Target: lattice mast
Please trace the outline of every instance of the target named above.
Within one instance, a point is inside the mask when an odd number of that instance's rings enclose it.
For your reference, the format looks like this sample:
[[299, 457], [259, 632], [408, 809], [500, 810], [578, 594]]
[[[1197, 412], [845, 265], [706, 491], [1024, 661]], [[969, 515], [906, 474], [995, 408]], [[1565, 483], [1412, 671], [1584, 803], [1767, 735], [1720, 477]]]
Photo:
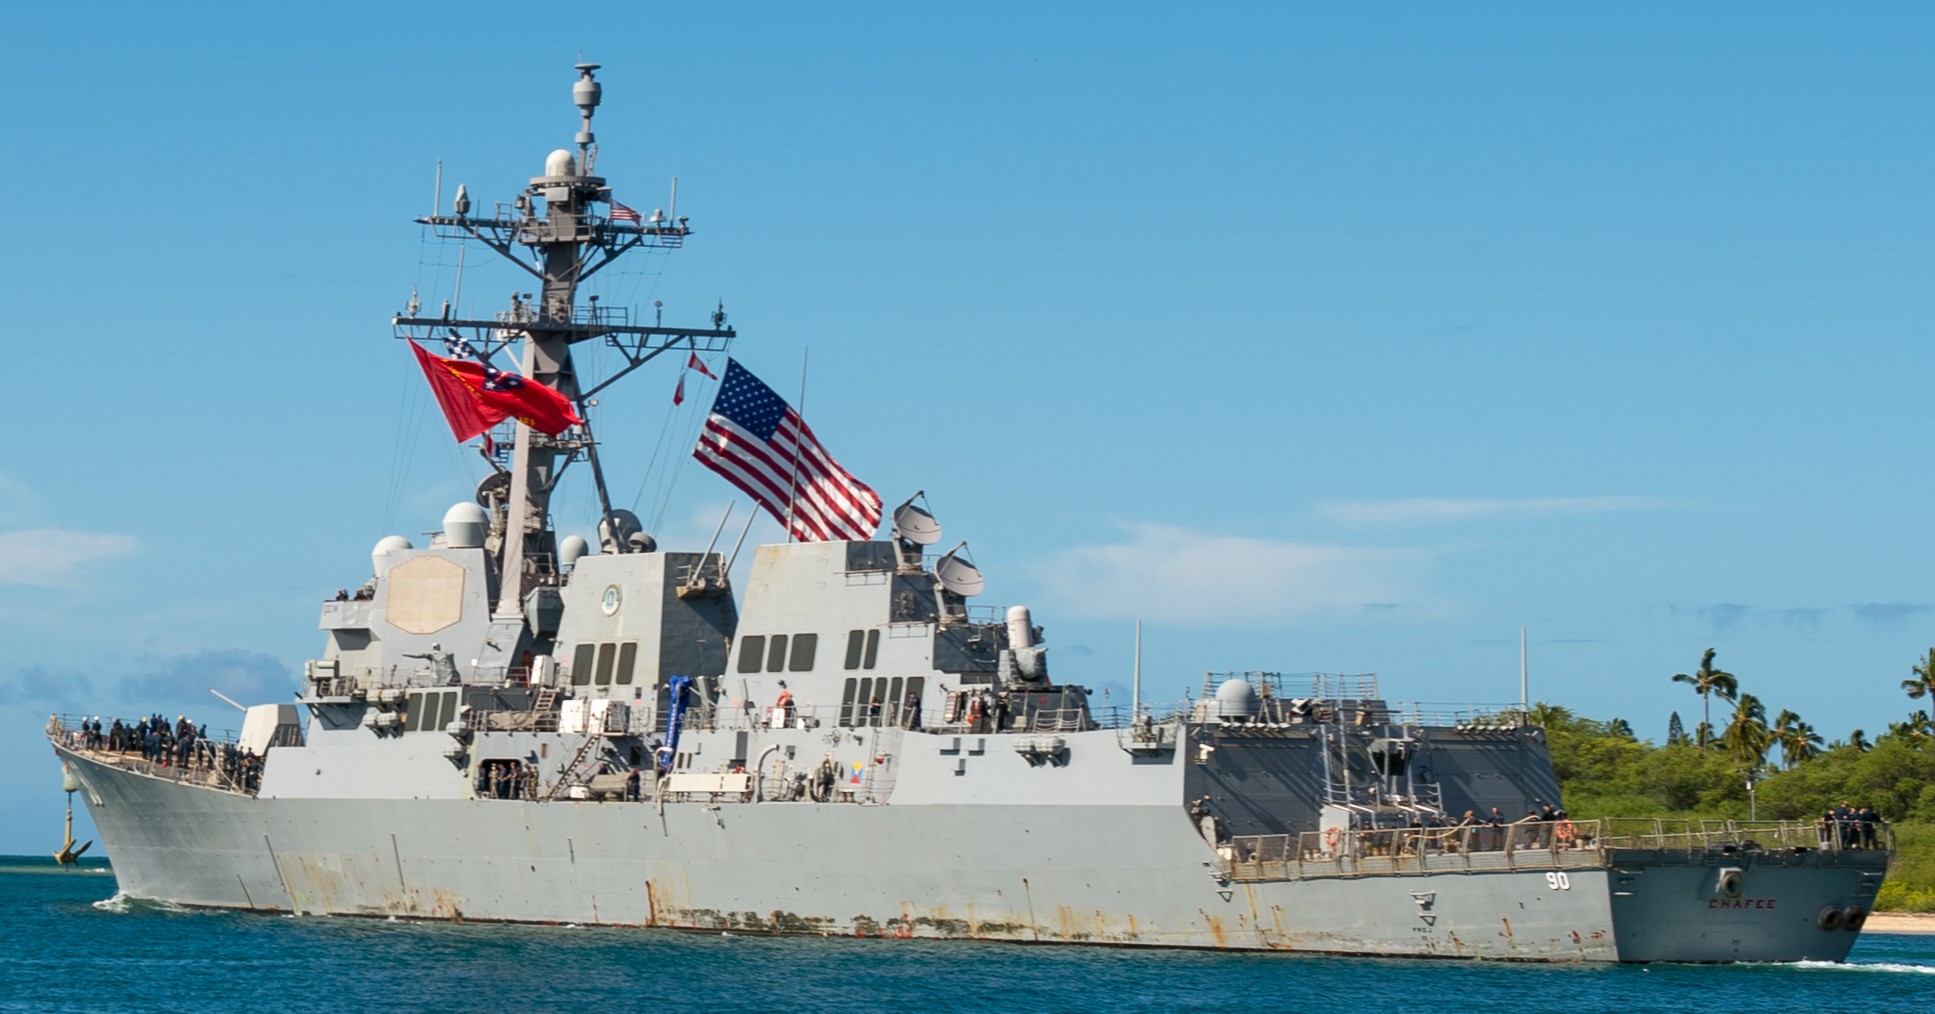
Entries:
[[[541, 291], [532, 303], [513, 295], [510, 308], [491, 320], [454, 318], [447, 304], [441, 317], [398, 316], [393, 322], [398, 337], [458, 339], [485, 360], [521, 340], [521, 373], [569, 397], [588, 421], [587, 403], [598, 391], [667, 350], [723, 351], [735, 332], [725, 325], [724, 309], [714, 313], [710, 329], [631, 325], [625, 310], [577, 303], [578, 286], [623, 254], [640, 247], [678, 249], [690, 231], [684, 216], [673, 220], [657, 210], [644, 222], [634, 213], [614, 217], [600, 205], [618, 209], [604, 178], [592, 174], [597, 152], [591, 122], [602, 97], [595, 64], [580, 64], [572, 98], [582, 116], [573, 151], [559, 148], [547, 157], [544, 174], [533, 178], [508, 209], [500, 203], [489, 217], [472, 216], [466, 188], [459, 186], [450, 214], [418, 218], [444, 237], [480, 241], [538, 279]], [[500, 591], [493, 609], [493, 636], [487, 648], [501, 665], [514, 659], [526, 641], [525, 596], [531, 589], [557, 578], [555, 540], [549, 514], [550, 496], [564, 467], [582, 457], [590, 462], [603, 516], [601, 547], [608, 552], [633, 551], [615, 517], [588, 422], [554, 437], [517, 422], [508, 468], [499, 465], [498, 487], [508, 478], [507, 510], [499, 553]], [[594, 384], [577, 375], [570, 347], [597, 338], [622, 352], [628, 365]]]

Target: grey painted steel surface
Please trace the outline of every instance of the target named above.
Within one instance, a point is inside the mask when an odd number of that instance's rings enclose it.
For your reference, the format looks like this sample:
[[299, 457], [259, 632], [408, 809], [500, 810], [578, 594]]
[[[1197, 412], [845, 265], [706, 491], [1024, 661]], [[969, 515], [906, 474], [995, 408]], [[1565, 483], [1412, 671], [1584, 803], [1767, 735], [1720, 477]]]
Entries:
[[[1346, 848], [1496, 809], [1508, 820], [1560, 801], [1541, 731], [1493, 715], [1438, 722], [1402, 714], [1379, 697], [1374, 677], [1312, 677], [1308, 690], [1275, 674], [1232, 675], [1176, 711], [1096, 715], [1082, 686], [1049, 678], [1045, 634], [1026, 611], [983, 607], [937, 576], [924, 550], [941, 535], [930, 513], [918, 538], [757, 546], [742, 603], [734, 602], [725, 553], [660, 552], [610, 500], [589, 425], [548, 436], [514, 423], [489, 452], [499, 469], [423, 548], [394, 535], [378, 539], [370, 580], [321, 607], [322, 655], [307, 664], [299, 695], [307, 726], [272, 723], [257, 793], [233, 792], [202, 769], [157, 768], [83, 743], [55, 720], [49, 738], [75, 775], [126, 894], [198, 906], [318, 914], [1537, 960], [1840, 960], [1857, 934], [1818, 926], [1820, 911], [1845, 912], [1872, 903], [1888, 854], [1797, 849], [1736, 855], [1686, 849], [1402, 850], [1350, 861], [1315, 843], [1336, 832]], [[631, 326], [621, 310], [576, 305], [577, 284], [630, 248], [683, 246], [685, 219], [614, 219], [604, 179], [591, 175], [593, 103], [579, 105], [583, 128], [508, 209], [419, 219], [445, 237], [479, 240], [508, 257], [529, 246], [544, 294], [493, 319], [398, 316], [397, 337], [466, 340], [488, 355], [520, 353], [526, 375], [578, 401], [610, 384], [579, 376], [573, 345], [605, 341], [634, 369], [656, 356], [722, 352], [735, 335], [719, 309], [712, 330]], [[607, 538], [598, 554], [566, 558], [549, 512], [554, 481], [572, 461], [588, 461]], [[1274, 866], [1244, 854], [1246, 839], [1287, 843]], [[675, 749], [667, 728], [677, 676], [686, 723]], [[580, 67], [579, 97], [596, 92], [589, 65]]]
[[1818, 907], [1852, 902], [1879, 872], [1730, 858], [1745, 869], [1747, 907], [1720, 907], [1715, 864], [1668, 864], [1655, 854], [1622, 853], [1609, 866], [1569, 867], [1561, 890], [1548, 869], [1485, 869], [1245, 883], [1218, 880], [1216, 856], [1176, 806], [1115, 799], [1068, 805], [960, 801], [922, 804], [784, 803], [622, 802], [253, 798], [139, 774], [63, 749], [80, 778], [124, 892], [191, 905], [316, 914], [650, 926], [701, 929], [1573, 961], [1843, 959], [1857, 934], [1815, 926]]

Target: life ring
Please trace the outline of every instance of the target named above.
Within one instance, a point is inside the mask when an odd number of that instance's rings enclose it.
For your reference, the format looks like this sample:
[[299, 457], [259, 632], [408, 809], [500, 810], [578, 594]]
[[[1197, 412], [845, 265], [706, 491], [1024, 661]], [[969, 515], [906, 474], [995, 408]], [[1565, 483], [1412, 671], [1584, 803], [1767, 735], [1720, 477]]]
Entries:
[[1867, 915], [1866, 910], [1859, 906], [1852, 906], [1843, 913], [1842, 926], [1849, 931], [1859, 931], [1865, 922]]
[[1567, 818], [1558, 822], [1555, 829], [1557, 840], [1561, 843], [1569, 843], [1574, 839], [1575, 833], [1574, 824]]
[[1822, 908], [1817, 915], [1817, 924], [1821, 930], [1831, 931], [1840, 927], [1844, 921], [1844, 915], [1840, 909], [1831, 904]]
[[1324, 834], [1324, 841], [1328, 849], [1335, 850], [1341, 840], [1341, 830], [1336, 827], [1331, 827], [1326, 830]]

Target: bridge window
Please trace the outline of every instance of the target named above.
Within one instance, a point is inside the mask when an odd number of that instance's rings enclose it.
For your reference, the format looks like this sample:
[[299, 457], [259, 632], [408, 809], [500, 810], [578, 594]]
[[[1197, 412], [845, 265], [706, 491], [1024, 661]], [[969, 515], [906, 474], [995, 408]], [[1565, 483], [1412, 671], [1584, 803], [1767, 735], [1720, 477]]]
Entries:
[[805, 633], [793, 636], [791, 653], [787, 671], [792, 672], [810, 672], [814, 667], [817, 644], [817, 634]]
[[848, 670], [855, 670], [861, 668], [862, 650], [865, 632], [859, 629], [850, 630], [847, 638], [844, 668]]
[[880, 632], [878, 628], [867, 630], [866, 635], [863, 668], [869, 670], [875, 668], [880, 638]]
[[620, 645], [617, 664], [615, 682], [620, 685], [628, 685], [633, 682], [638, 648], [637, 642], [625, 642]]
[[593, 673], [593, 665], [596, 649], [596, 644], [584, 643], [576, 646], [571, 671], [571, 681], [573, 685], [579, 686], [590, 685]]
[[[750, 635], [743, 638], [737, 668], [738, 673], [783, 672], [811, 672], [815, 665], [818, 637], [817, 633], [796, 634]], [[854, 655], [853, 645], [858, 643], [850, 638], [849, 657]]]
[[756, 673], [761, 671], [761, 665], [766, 646], [766, 638], [762, 635], [748, 635], [742, 639], [742, 647], [737, 668], [738, 673]]
[[600, 686], [607, 686], [611, 684], [616, 653], [616, 644], [612, 642], [606, 642], [599, 646], [597, 657], [595, 683]]

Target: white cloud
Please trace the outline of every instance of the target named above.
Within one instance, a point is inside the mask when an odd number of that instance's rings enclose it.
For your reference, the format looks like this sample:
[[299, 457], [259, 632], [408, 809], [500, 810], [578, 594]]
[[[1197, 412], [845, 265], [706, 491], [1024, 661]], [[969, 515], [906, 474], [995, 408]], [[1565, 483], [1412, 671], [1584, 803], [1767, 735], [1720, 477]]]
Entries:
[[1256, 538], [1215, 535], [1159, 524], [1125, 525], [1127, 541], [1071, 547], [1052, 554], [1038, 575], [1057, 612], [1087, 617], [1160, 619], [1170, 623], [1222, 626], [1284, 621], [1318, 612], [1352, 611], [1415, 601], [1418, 577], [1432, 556], [1424, 551], [1310, 544]]
[[73, 582], [79, 567], [92, 561], [132, 552], [138, 543], [133, 535], [79, 532], [56, 529], [31, 529], [0, 533], [0, 584], [16, 584], [40, 587], [61, 587]]
[[1632, 496], [1588, 496], [1503, 499], [1414, 498], [1384, 501], [1356, 501], [1319, 504], [1315, 509], [1318, 515], [1332, 521], [1349, 525], [1378, 526], [1414, 525], [1499, 518], [1520, 518], [1572, 514], [1604, 513], [1651, 509], [1667, 506], [1666, 501], [1657, 498]]

